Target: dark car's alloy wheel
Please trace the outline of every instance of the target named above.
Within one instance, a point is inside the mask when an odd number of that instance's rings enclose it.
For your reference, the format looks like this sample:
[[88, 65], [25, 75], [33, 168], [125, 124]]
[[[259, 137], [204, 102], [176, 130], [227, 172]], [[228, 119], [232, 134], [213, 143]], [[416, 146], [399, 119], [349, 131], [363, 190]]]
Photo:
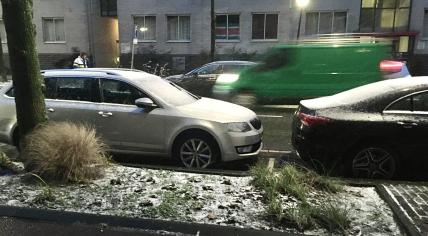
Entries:
[[369, 147], [358, 150], [353, 156], [351, 166], [351, 170], [354, 177], [361, 178], [387, 179], [391, 179], [396, 174], [397, 168], [397, 159], [394, 153], [386, 148], [380, 147]]
[[213, 160], [213, 154], [211, 148], [209, 144], [203, 140], [195, 138], [186, 140], [180, 148], [180, 158], [184, 166], [190, 168], [205, 168], [211, 164]]

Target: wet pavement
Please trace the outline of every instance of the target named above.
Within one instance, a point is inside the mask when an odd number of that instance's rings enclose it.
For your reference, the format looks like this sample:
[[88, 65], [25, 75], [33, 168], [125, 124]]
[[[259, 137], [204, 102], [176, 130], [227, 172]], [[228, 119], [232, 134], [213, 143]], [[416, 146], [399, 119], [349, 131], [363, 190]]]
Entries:
[[[103, 225], [88, 225], [76, 223], [74, 224], [64, 224], [52, 222], [41, 221], [24, 219], [7, 217], [0, 217], [0, 235], [18, 236], [42, 236], [53, 235], [72, 236], [76, 235], [107, 236], [119, 235], [124, 236], [139, 236], [160, 235], [176, 235], [178, 234], [163, 232], [163, 234], [159, 232], [117, 227], [110, 227]], [[178, 235], [184, 235], [183, 233]]]

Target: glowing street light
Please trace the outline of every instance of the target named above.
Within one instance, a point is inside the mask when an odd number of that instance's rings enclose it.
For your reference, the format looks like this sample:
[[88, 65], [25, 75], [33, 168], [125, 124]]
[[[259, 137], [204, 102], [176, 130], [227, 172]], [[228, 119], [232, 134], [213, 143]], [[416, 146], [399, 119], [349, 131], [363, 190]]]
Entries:
[[139, 44], [138, 43], [138, 32], [144, 32], [148, 31], [148, 28], [146, 27], [140, 27], [137, 25], [135, 25], [134, 34], [132, 45], [132, 49], [131, 62], [131, 69], [133, 69], [134, 65], [134, 51], [135, 45]]
[[308, 3], [309, 5], [309, 0], [296, 0], [296, 3], [299, 8], [303, 8], [307, 7]]
[[302, 15], [303, 9], [307, 7], [310, 1], [311, 0], [296, 0], [296, 4], [299, 9], [300, 9], [300, 13], [298, 27], [297, 35], [297, 39], [299, 39], [300, 35], [300, 31], [301, 25]]

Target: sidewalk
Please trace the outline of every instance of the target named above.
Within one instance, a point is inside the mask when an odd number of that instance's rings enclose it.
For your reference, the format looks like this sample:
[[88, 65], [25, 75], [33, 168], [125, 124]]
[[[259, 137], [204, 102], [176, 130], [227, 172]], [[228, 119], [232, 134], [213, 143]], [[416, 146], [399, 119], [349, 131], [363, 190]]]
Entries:
[[407, 231], [411, 235], [428, 235], [428, 183], [423, 184], [421, 183], [399, 183], [395, 184], [381, 184], [377, 186], [380, 193], [388, 203]]

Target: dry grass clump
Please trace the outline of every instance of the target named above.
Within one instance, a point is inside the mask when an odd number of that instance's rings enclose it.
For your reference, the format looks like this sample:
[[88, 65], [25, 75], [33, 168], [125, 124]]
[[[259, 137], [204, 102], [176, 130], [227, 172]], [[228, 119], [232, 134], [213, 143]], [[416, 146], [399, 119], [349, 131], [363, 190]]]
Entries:
[[26, 137], [22, 156], [26, 170], [38, 175], [42, 178], [49, 181], [70, 182], [85, 182], [102, 176], [107, 163], [107, 158], [104, 144], [96, 135], [95, 130], [86, 125], [76, 124], [68, 122], [49, 122], [38, 127]]

